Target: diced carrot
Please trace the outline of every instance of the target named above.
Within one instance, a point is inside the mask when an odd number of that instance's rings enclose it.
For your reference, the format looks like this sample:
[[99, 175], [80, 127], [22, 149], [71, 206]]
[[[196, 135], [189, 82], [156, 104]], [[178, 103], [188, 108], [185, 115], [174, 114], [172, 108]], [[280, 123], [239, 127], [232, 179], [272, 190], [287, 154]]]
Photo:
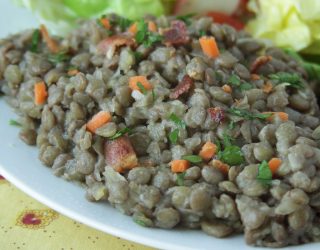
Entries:
[[80, 72], [76, 69], [72, 69], [68, 70], [68, 73], [66, 73], [70, 76], [74, 76], [78, 73]]
[[251, 74], [251, 80], [259, 80], [260, 78], [261, 77], [257, 74]]
[[57, 53], [59, 51], [59, 47], [56, 41], [50, 37], [50, 36], [46, 27], [44, 26], [46, 25], [41, 24], [40, 26], [40, 30], [41, 34], [49, 49], [52, 53]]
[[215, 58], [219, 56], [220, 53], [215, 39], [214, 37], [213, 37], [204, 36], [199, 39], [200, 45], [204, 54], [211, 58]]
[[105, 18], [101, 18], [100, 21], [102, 25], [103, 25], [105, 29], [109, 30], [111, 27], [110, 21], [106, 18], [104, 17]]
[[156, 22], [150, 21], [148, 23], [148, 30], [152, 32], [157, 32], [157, 25], [154, 23]]
[[185, 160], [174, 160], [170, 162], [171, 166], [171, 171], [175, 173], [180, 173], [185, 171], [189, 168], [190, 164], [189, 161]]
[[273, 88], [273, 86], [271, 82], [269, 81], [267, 81], [263, 86], [262, 88], [263, 92], [267, 94], [271, 92]]
[[223, 174], [227, 175], [229, 171], [229, 167], [230, 168], [228, 164], [226, 164], [219, 160], [213, 159], [215, 160], [213, 160], [210, 162], [211, 166], [212, 166], [220, 170]]
[[143, 87], [147, 90], [151, 90], [153, 87], [149, 82], [145, 76], [132, 76], [134, 77], [130, 77], [129, 82], [129, 87], [133, 90], [137, 90], [141, 92], [142, 92], [140, 86], [139, 88], [138, 83], [141, 83]]
[[281, 159], [277, 158], [272, 158], [268, 163], [270, 169], [273, 174], [275, 174], [282, 163]]
[[199, 156], [203, 159], [207, 161], [209, 160], [216, 154], [217, 148], [216, 144], [213, 143], [209, 141], [205, 143], [202, 147], [202, 148], [199, 153]]
[[138, 30], [137, 23], [136, 22], [134, 23], [128, 28], [128, 32], [134, 35], [136, 34]]
[[232, 89], [230, 85], [225, 84], [225, 85], [222, 86], [223, 91], [227, 93], [232, 93]]
[[87, 122], [86, 127], [90, 132], [95, 133], [96, 129], [97, 129], [110, 121], [112, 117], [110, 113], [106, 111], [101, 111], [99, 112], [91, 118], [91, 120]]
[[287, 113], [283, 112], [263, 112], [263, 114], [273, 114], [268, 118], [266, 119], [269, 121], [274, 121], [272, 120], [276, 117], [274, 116], [278, 116], [282, 121], [288, 121], [289, 117]]
[[42, 81], [37, 83], [34, 86], [34, 101], [36, 105], [42, 105], [46, 101], [48, 94], [47, 92], [45, 83]]

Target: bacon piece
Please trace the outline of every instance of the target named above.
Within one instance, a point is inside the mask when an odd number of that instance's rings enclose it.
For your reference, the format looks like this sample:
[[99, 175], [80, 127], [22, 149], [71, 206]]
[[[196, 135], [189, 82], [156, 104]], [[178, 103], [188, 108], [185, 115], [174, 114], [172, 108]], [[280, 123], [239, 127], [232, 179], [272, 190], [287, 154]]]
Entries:
[[116, 35], [106, 38], [98, 43], [97, 48], [98, 53], [105, 54], [106, 54], [109, 59], [111, 59], [113, 55], [117, 48], [125, 45], [127, 46], [131, 46], [135, 44], [134, 39], [131, 37], [123, 35]]
[[123, 136], [113, 140], [109, 140], [105, 142], [105, 148], [104, 146], [106, 164], [110, 166], [118, 172], [122, 172], [127, 169], [131, 169], [137, 166], [138, 162], [138, 160], [136, 154], [128, 137], [127, 136]]
[[185, 75], [181, 81], [173, 90], [170, 95], [171, 100], [172, 99], [176, 99], [181, 95], [189, 91], [193, 85], [193, 80], [189, 75]]
[[272, 57], [268, 55], [264, 55], [262, 56], [261, 56], [255, 59], [255, 60], [252, 64], [250, 70], [250, 72], [254, 74], [255, 73], [256, 73], [261, 66], [267, 63], [272, 60]]
[[208, 108], [207, 111], [209, 113], [210, 117], [213, 121], [217, 123], [221, 123], [224, 119], [225, 118], [225, 114], [224, 109], [223, 111], [220, 107], [217, 107], [213, 108]]
[[165, 44], [170, 45], [181, 45], [186, 44], [189, 40], [189, 36], [188, 36], [186, 24], [183, 21], [177, 20], [171, 22], [171, 27], [163, 31], [164, 40]]

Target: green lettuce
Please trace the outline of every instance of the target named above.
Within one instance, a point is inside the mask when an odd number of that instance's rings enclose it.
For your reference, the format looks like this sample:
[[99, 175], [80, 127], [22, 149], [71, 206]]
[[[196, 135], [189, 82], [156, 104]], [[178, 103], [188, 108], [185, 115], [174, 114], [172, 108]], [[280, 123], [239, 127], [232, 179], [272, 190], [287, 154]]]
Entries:
[[164, 7], [164, 3], [173, 2], [175, 0], [116, 0], [118, 1], [110, 0], [13, 0], [14, 2], [31, 10], [32, 10], [39, 20], [41, 22], [46, 24], [54, 33], [63, 34], [71, 30], [76, 24], [78, 19], [95, 18], [103, 14], [111, 13], [115, 13], [130, 19], [137, 19], [144, 16], [146, 13], [157, 16], [164, 14], [168, 10]]

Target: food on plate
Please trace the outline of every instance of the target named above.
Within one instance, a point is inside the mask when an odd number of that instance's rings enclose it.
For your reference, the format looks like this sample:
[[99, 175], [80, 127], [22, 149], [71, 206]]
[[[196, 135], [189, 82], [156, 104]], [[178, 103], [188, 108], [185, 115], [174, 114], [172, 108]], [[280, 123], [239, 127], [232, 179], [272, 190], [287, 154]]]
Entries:
[[320, 221], [320, 132], [319, 109], [316, 98], [308, 83], [308, 74], [298, 61], [279, 48], [267, 47], [244, 31], [237, 31], [230, 26], [213, 22], [210, 17], [150, 17], [134, 21], [112, 14], [90, 21], [86, 21], [64, 38], [53, 36], [45, 26], [13, 35], [0, 41], [0, 88], [8, 102], [21, 117], [16, 121], [10, 121], [11, 125], [22, 126], [19, 135], [25, 143], [39, 147], [39, 161], [52, 169], [54, 174], [68, 180], [83, 183], [86, 188], [86, 197], [92, 201], [107, 201], [118, 210], [130, 216], [141, 226], [171, 229], [178, 226], [201, 230], [208, 234], [219, 238], [243, 233], [249, 245], [272, 247], [281, 247], [319, 241]]

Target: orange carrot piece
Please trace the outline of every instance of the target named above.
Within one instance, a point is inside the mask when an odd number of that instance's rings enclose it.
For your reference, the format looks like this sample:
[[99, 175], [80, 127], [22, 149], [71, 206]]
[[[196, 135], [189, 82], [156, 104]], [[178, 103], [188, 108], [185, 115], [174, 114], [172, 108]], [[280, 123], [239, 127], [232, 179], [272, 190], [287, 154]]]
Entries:
[[263, 86], [262, 88], [263, 92], [267, 94], [271, 92], [273, 88], [273, 86], [271, 82], [269, 81], [267, 81]]
[[66, 73], [70, 76], [74, 76], [78, 73], [80, 72], [76, 69], [72, 69], [68, 70], [68, 73]]
[[281, 159], [277, 158], [272, 158], [268, 163], [270, 169], [273, 175], [274, 174], [275, 174], [282, 163]]
[[214, 159], [216, 160], [212, 160], [210, 163], [212, 166], [220, 170], [223, 174], [227, 175], [229, 171], [230, 168], [228, 164], [223, 163], [222, 161], [218, 160]]
[[205, 143], [202, 147], [202, 148], [199, 153], [199, 156], [203, 159], [207, 161], [211, 159], [216, 153], [217, 152], [217, 148], [216, 144], [213, 143], [209, 141]]
[[99, 112], [91, 118], [91, 120], [87, 122], [86, 127], [90, 132], [95, 133], [95, 132], [97, 129], [110, 121], [112, 117], [110, 113], [106, 111], [101, 111]]
[[109, 30], [111, 27], [110, 21], [106, 18], [101, 18], [100, 21], [102, 25], [103, 25], [105, 29]]
[[289, 117], [287, 113], [283, 112], [263, 112], [263, 114], [273, 114], [268, 118], [266, 119], [271, 122], [276, 117], [274, 116], [278, 116], [282, 121], [288, 121]]
[[128, 28], [128, 32], [134, 35], [136, 34], [138, 30], [137, 23], [136, 22], [134, 23]]
[[171, 166], [171, 171], [175, 173], [180, 173], [185, 171], [189, 168], [190, 164], [189, 161], [185, 160], [174, 160], [170, 162]]
[[133, 90], [137, 90], [141, 92], [141, 88], [138, 85], [138, 83], [141, 83], [143, 87], [147, 90], [151, 90], [153, 87], [149, 82], [145, 76], [132, 76], [134, 77], [130, 77], [129, 82], [129, 87]]
[[152, 32], [157, 32], [157, 25], [154, 23], [156, 22], [150, 21], [148, 23], [148, 30]]
[[259, 80], [260, 78], [261, 77], [257, 74], [251, 74], [251, 80]]
[[232, 89], [230, 85], [225, 84], [225, 85], [222, 86], [223, 91], [227, 93], [232, 93]]
[[215, 58], [219, 56], [220, 53], [216, 42], [215, 38], [211, 36], [211, 37], [204, 36], [199, 39], [200, 45], [204, 54], [211, 58]]
[[34, 86], [34, 103], [37, 105], [42, 105], [47, 99], [48, 94], [47, 92], [45, 83], [42, 81], [37, 83]]
[[40, 30], [41, 34], [47, 45], [49, 49], [52, 53], [57, 53], [59, 51], [59, 47], [56, 41], [55, 40], [51, 38], [45, 25], [41, 24], [40, 26]]

